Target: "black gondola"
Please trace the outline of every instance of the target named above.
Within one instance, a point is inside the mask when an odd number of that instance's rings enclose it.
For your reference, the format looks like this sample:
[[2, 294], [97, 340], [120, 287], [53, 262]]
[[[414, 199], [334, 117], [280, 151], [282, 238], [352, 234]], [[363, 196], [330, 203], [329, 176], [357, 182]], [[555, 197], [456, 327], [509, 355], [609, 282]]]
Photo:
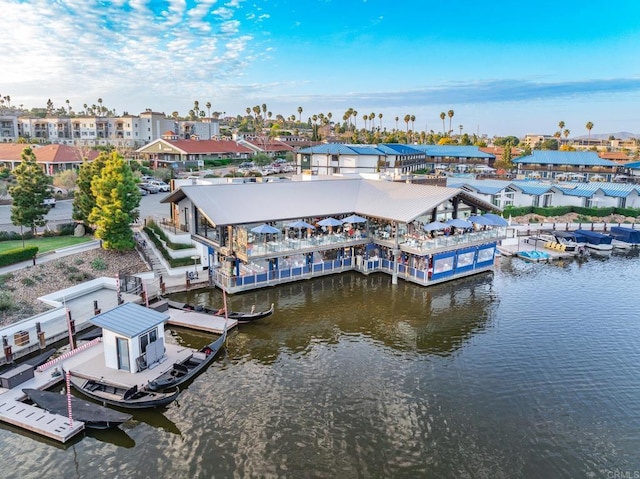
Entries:
[[[253, 310], [249, 312], [233, 311], [228, 312], [227, 318], [235, 320], [240, 324], [245, 324], [270, 316], [274, 313], [274, 304], [272, 303], [270, 308], [267, 310], [257, 312]], [[181, 303], [169, 300], [167, 303], [171, 308], [189, 311], [200, 312], [219, 317], [225, 317], [224, 308], [218, 309], [211, 308], [207, 306], [197, 305], [193, 305], [186, 303]]]
[[226, 339], [226, 329], [222, 336], [213, 342], [179, 362], [174, 363], [172, 367], [167, 371], [154, 380], [148, 382], [148, 388], [152, 391], [164, 391], [168, 389], [176, 387], [194, 378], [204, 370], [214, 359], [224, 344]]
[[[83, 422], [86, 427], [96, 429], [106, 429], [116, 427], [132, 418], [131, 415], [110, 409], [72, 396], [71, 398], [71, 406], [73, 419]], [[43, 391], [36, 389], [23, 389], [23, 391], [32, 402], [41, 408], [52, 413], [64, 416], [68, 415], [68, 399], [66, 395], [48, 391]]]
[[178, 388], [173, 389], [162, 392], [152, 391], [146, 387], [142, 388], [135, 386], [129, 388], [99, 380], [86, 379], [71, 375], [70, 380], [71, 385], [77, 390], [83, 394], [99, 402], [124, 408], [135, 409], [152, 408], [166, 405], [178, 398], [179, 392]]

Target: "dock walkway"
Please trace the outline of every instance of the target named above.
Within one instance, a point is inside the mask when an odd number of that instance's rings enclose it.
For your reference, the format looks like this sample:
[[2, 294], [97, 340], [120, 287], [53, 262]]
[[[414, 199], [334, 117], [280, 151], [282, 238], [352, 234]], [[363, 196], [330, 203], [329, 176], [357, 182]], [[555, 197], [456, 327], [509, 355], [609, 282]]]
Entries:
[[35, 406], [30, 405], [8, 398], [3, 395], [0, 398], [0, 419], [2, 421], [39, 434], [64, 443], [75, 435], [84, 430], [84, 423], [79, 421], [70, 421], [69, 418], [48, 412]]

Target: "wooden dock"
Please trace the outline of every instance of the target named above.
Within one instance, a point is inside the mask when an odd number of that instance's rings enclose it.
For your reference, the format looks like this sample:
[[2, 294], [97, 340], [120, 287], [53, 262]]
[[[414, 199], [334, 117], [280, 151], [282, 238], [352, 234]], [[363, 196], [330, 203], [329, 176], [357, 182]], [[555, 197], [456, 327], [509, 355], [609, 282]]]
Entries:
[[70, 424], [69, 418], [47, 412], [35, 406], [29, 405], [1, 395], [0, 398], [0, 420], [13, 425], [36, 433], [64, 443], [77, 434], [84, 430], [84, 423], [79, 421], [74, 421]]
[[[170, 325], [219, 334], [223, 333], [225, 326], [225, 318], [216, 316], [209, 314], [193, 311], [187, 311], [169, 308], [168, 312], [171, 318], [166, 323]], [[227, 331], [237, 326], [237, 320], [227, 319], [226, 323]]]

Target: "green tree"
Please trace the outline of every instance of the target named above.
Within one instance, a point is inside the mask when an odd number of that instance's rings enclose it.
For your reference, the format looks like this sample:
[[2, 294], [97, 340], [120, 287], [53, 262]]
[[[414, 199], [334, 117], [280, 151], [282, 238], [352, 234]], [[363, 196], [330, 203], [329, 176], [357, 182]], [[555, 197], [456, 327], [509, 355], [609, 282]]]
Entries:
[[446, 114], [443, 112], [441, 112], [439, 116], [443, 123], [443, 136], [446, 136], [445, 123]]
[[78, 176], [76, 170], [72, 169], [68, 169], [60, 172], [56, 174], [53, 178], [53, 185], [60, 188], [70, 191], [76, 187], [76, 183]]
[[588, 138], [590, 144], [590, 135], [591, 131], [594, 126], [595, 125], [591, 122], [589, 122], [586, 124], [586, 128], [588, 131]]
[[447, 113], [448, 118], [449, 116], [449, 131], [448, 133], [450, 134], [452, 130], [451, 123], [452, 123], [452, 119], [454, 116], [454, 110], [449, 110]]
[[11, 220], [14, 225], [29, 227], [34, 234], [37, 226], [45, 226], [47, 222], [45, 217], [49, 210], [43, 203], [45, 198], [50, 197], [50, 181], [38, 164], [33, 151], [29, 146], [22, 151], [21, 163], [13, 172], [17, 183], [8, 190], [12, 198]]
[[74, 196], [72, 218], [81, 221], [86, 225], [90, 225], [89, 216], [96, 204], [95, 197], [91, 189], [91, 184], [94, 177], [99, 177], [109, 156], [107, 152], [102, 152], [92, 163], [85, 159], [79, 169], [76, 184], [76, 190]]
[[134, 249], [135, 243], [130, 225], [136, 218], [136, 209], [139, 205], [140, 195], [133, 173], [128, 165], [121, 156], [114, 151], [107, 160], [99, 176], [95, 176], [91, 182], [91, 190], [95, 199], [95, 204], [89, 216], [89, 221], [96, 226], [95, 236], [101, 239], [104, 249], [123, 250]]

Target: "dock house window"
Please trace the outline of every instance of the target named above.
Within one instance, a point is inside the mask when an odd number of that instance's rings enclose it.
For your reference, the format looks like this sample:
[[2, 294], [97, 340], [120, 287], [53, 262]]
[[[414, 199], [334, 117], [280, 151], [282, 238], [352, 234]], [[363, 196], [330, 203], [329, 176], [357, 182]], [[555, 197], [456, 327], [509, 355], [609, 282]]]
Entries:
[[140, 349], [141, 353], [145, 353], [148, 345], [153, 342], [157, 341], [157, 328], [155, 328], [139, 336], [140, 342]]

